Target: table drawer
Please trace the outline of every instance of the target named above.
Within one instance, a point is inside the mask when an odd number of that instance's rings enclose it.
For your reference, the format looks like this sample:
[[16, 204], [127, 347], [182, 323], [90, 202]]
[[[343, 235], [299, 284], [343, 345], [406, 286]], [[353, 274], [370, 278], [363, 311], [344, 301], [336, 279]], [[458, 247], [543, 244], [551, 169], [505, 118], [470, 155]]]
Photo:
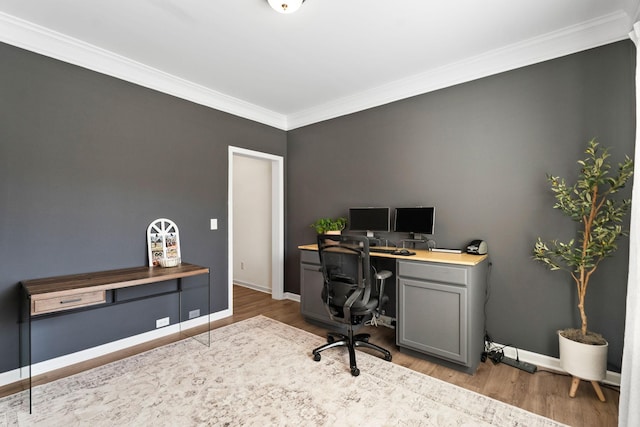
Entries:
[[464, 267], [460, 267], [441, 264], [433, 264], [418, 262], [398, 261], [398, 276], [438, 282], [462, 285], [467, 285], [469, 281], [468, 276], [468, 269]]
[[104, 303], [106, 302], [106, 293], [103, 289], [102, 291], [97, 291], [73, 294], [70, 295], [53, 298], [37, 300], [33, 300], [31, 306], [31, 314], [35, 315], [54, 312], [76, 308]]

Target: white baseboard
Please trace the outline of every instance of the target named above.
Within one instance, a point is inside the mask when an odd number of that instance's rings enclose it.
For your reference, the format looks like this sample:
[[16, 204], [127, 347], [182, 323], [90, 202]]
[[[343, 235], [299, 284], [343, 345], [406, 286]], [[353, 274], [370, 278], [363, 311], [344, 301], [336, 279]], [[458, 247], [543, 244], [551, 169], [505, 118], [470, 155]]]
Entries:
[[[231, 316], [232, 312], [229, 308], [209, 315], [196, 318], [143, 333], [94, 347], [33, 364], [31, 368], [33, 376], [39, 375], [105, 355], [141, 344], [195, 327]], [[12, 370], [0, 374], [0, 386], [7, 385], [28, 378], [29, 373], [27, 367]]]
[[[531, 363], [541, 368], [564, 374], [567, 373], [561, 368], [560, 361], [561, 359], [524, 350], [518, 349], [517, 353], [515, 348], [509, 346], [505, 347], [502, 344], [494, 343], [496, 347], [500, 348], [504, 347], [503, 350], [505, 356], [515, 359], [518, 357], [520, 361]], [[605, 379], [602, 381], [603, 383], [619, 387], [621, 380], [621, 374], [616, 372], [607, 371]]]
[[286, 292], [284, 295], [284, 299], [292, 300], [293, 301], [300, 302], [300, 296], [301, 295], [297, 294]]
[[272, 289], [268, 286], [253, 283], [235, 279], [233, 279], [233, 283], [250, 289], [262, 292], [271, 294], [272, 293]]
[[[266, 293], [272, 294], [272, 290], [264, 286], [255, 284], [234, 279], [233, 283], [250, 289]], [[300, 295], [294, 293], [286, 292], [283, 295], [283, 299], [286, 299], [298, 302], [300, 302]]]

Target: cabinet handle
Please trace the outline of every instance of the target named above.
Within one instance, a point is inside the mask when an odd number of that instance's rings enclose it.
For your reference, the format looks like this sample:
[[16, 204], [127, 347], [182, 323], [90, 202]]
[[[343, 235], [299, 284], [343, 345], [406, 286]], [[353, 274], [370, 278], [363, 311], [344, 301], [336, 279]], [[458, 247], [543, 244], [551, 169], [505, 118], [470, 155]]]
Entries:
[[74, 298], [76, 299], [64, 300], [60, 301], [60, 304], [65, 304], [77, 302], [82, 301], [82, 298]]

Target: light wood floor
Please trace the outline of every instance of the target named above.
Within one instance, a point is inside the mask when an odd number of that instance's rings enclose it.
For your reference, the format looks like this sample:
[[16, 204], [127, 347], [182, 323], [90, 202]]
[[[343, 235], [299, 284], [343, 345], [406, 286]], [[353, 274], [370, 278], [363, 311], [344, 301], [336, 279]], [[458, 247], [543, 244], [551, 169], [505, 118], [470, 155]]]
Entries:
[[[533, 375], [503, 364], [495, 365], [489, 361], [480, 364], [475, 375], [469, 375], [417, 358], [401, 353], [397, 350], [393, 329], [382, 328], [368, 328], [367, 332], [372, 334], [371, 341], [388, 349], [392, 354], [394, 363], [482, 394], [572, 426], [589, 427], [600, 427], [617, 426], [619, 392], [609, 387], [602, 387], [607, 401], [603, 403], [598, 400], [590, 384], [583, 381], [578, 390], [575, 399], [568, 396], [571, 381], [570, 377], [540, 370]], [[214, 329], [258, 315], [263, 315], [287, 324], [323, 336], [327, 335], [325, 329], [307, 323], [300, 314], [299, 303], [288, 300], [273, 300], [270, 295], [235, 285], [234, 290], [234, 316], [211, 323]], [[171, 336], [36, 377], [33, 383], [38, 384], [47, 382], [126, 357], [180, 339], [180, 336]], [[16, 383], [8, 386], [0, 387], [0, 397], [17, 392], [25, 387], [25, 383]], [[344, 375], [350, 375], [347, 366]]]

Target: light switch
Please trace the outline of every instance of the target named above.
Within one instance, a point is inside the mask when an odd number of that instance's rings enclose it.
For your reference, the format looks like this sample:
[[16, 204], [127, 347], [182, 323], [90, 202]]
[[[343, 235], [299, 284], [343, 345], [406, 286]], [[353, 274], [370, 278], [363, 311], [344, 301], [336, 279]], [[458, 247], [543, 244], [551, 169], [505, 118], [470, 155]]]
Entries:
[[210, 229], [213, 230], [217, 230], [218, 228], [218, 223], [217, 219], [211, 219], [210, 222]]

